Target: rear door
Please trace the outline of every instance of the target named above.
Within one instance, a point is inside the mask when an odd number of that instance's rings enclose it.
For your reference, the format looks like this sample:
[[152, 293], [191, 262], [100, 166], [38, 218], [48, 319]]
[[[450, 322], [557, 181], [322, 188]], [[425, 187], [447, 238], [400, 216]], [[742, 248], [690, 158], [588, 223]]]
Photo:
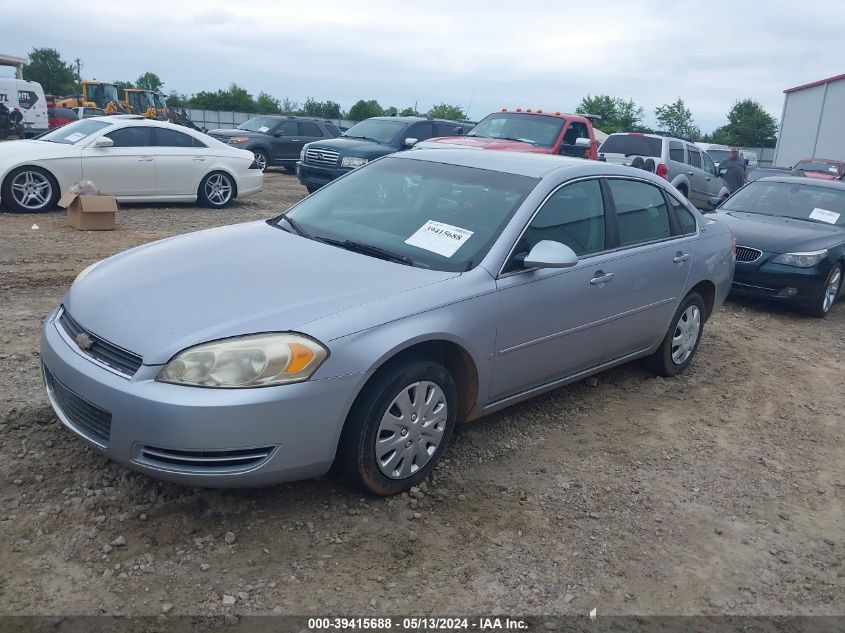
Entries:
[[324, 136], [324, 135], [320, 127], [315, 123], [307, 121], [299, 121], [297, 124], [299, 143], [296, 149], [294, 159], [298, 160], [302, 148], [304, 144], [314, 141], [321, 140], [325, 138], [332, 138], [329, 136]]
[[688, 160], [688, 173], [690, 184], [690, 200], [697, 206], [701, 206], [705, 204], [708, 197], [708, 184], [706, 180], [706, 174], [703, 169], [702, 154], [699, 149], [691, 144], [686, 144]]
[[155, 170], [154, 163], [155, 155], [153, 127], [136, 125], [120, 128], [104, 135], [114, 142], [113, 147], [95, 148], [90, 144], [82, 150], [82, 171], [84, 179], [91, 179], [103, 193], [119, 196], [144, 196], [155, 195]]
[[210, 168], [212, 160], [205, 145], [197, 139], [180, 131], [163, 128], [155, 128], [154, 132], [156, 143], [154, 151], [155, 157], [155, 173], [156, 187], [158, 195], [196, 195], [200, 180]]
[[680, 299], [690, 270], [692, 253], [689, 242], [696, 239], [695, 231], [685, 235], [675, 211], [671, 211], [661, 189], [655, 185], [638, 179], [608, 178], [606, 182], [614, 210], [613, 219], [618, 240], [618, 262], [614, 269], [613, 290], [613, 311], [616, 317], [607, 328], [607, 345], [604, 361], [611, 361], [648, 348], [662, 338]]
[[285, 164], [298, 159], [302, 144], [298, 135], [299, 131], [295, 120], [287, 120], [279, 124], [271, 133], [271, 137], [272, 156], [270, 157], [271, 163], [278, 165]]

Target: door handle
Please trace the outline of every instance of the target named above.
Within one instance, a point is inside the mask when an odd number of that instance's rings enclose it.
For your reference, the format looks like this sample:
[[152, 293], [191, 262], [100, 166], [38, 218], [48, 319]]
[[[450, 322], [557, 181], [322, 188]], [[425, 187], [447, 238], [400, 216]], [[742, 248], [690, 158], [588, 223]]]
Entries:
[[198, 162], [202, 162], [206, 160], [204, 157], [194, 157], [193, 160]]
[[693, 171], [690, 171], [689, 170], [688, 175], [693, 176], [694, 174], [694, 172]]
[[153, 157], [149, 156], [146, 156], [138, 158], [138, 161], [143, 162], [148, 162], [153, 160]]
[[711, 180], [710, 176], [707, 176], [706, 179], [706, 181], [709, 181], [707, 182], [711, 181]]
[[292, 139], [290, 139], [290, 141], [295, 142], [300, 142], [300, 139], [294, 138]]
[[591, 279], [590, 282], [591, 285], [599, 285], [605, 283], [609, 281], [614, 277], [613, 273], [605, 273], [601, 270], [596, 272], [596, 276]]
[[681, 263], [690, 259], [690, 254], [686, 253], [683, 253], [679, 251], [673, 259], [674, 264], [675, 263]]

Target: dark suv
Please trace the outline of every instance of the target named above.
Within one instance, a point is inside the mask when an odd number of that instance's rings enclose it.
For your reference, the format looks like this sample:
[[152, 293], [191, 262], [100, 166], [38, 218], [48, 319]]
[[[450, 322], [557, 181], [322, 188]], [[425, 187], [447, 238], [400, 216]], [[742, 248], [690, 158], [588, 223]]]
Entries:
[[289, 116], [261, 115], [252, 118], [234, 129], [218, 129], [207, 132], [214, 138], [235, 147], [252, 151], [256, 161], [262, 171], [271, 166], [281, 166], [293, 172], [303, 146], [307, 143], [317, 140], [334, 138], [340, 135], [340, 130], [330, 122], [319, 119]]
[[353, 169], [382, 156], [412, 147], [418, 142], [434, 137], [462, 135], [473, 127], [475, 123], [416, 117], [374, 117], [365, 120], [352, 127], [339, 138], [327, 141], [316, 141], [305, 146], [296, 165], [297, 176], [310, 193]]

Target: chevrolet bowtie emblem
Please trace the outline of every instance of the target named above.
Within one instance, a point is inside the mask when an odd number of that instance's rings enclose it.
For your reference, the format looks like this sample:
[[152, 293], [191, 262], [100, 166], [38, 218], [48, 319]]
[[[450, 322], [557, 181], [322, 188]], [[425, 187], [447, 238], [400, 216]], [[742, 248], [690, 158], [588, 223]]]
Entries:
[[75, 341], [79, 347], [83, 350], [88, 350], [92, 346], [93, 342], [91, 338], [85, 333], [80, 333], [75, 336]]

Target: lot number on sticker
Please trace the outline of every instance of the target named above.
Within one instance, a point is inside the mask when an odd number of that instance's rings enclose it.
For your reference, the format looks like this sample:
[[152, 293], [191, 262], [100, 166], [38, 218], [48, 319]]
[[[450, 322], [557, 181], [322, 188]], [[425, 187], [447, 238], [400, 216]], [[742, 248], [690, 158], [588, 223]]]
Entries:
[[429, 220], [419, 229], [405, 241], [406, 244], [427, 250], [446, 257], [451, 257], [475, 232], [432, 220]]
[[808, 217], [811, 219], [822, 221], [827, 223], [834, 224], [838, 221], [840, 215], [839, 213], [815, 207]]

